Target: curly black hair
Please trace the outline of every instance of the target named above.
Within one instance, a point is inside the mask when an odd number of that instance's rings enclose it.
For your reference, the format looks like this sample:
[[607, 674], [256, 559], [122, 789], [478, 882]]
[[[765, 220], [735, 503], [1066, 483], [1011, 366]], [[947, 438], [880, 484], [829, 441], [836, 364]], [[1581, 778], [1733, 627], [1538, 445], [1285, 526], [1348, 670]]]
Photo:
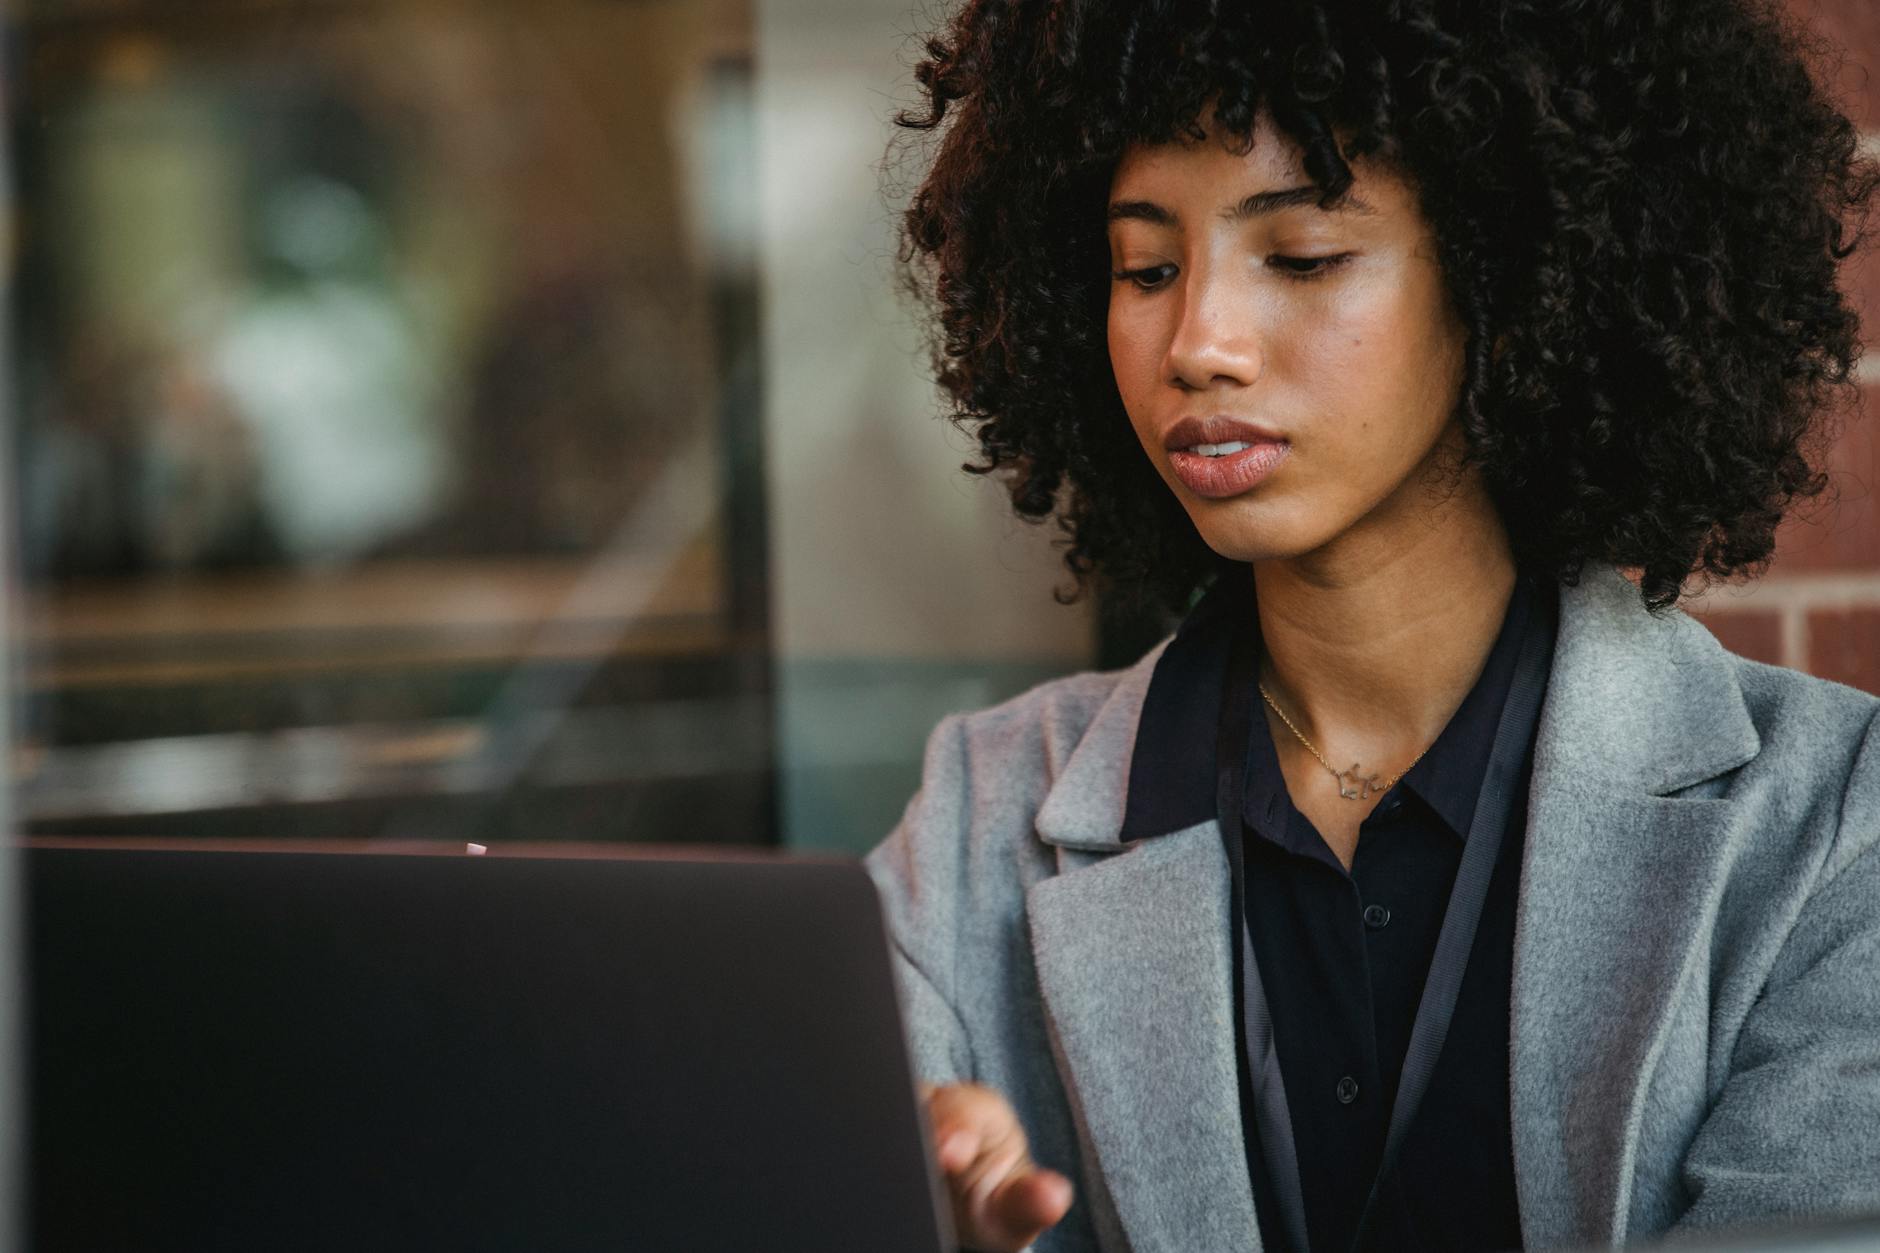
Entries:
[[933, 364], [956, 421], [976, 435], [983, 460], [963, 468], [1002, 476], [1019, 516], [1060, 519], [1075, 596], [1095, 581], [1118, 601], [1176, 612], [1222, 567], [1135, 441], [1108, 363], [1105, 327], [1109, 282], [1104, 213], [1110, 176], [1126, 144], [1202, 137], [1204, 107], [1245, 152], [1262, 106], [1297, 144], [1326, 205], [1353, 181], [1347, 158], [1370, 157], [1406, 177], [1435, 233], [1446, 284], [1469, 334], [1457, 415], [1520, 561], [1574, 584], [1589, 558], [1634, 570], [1649, 610], [1667, 612], [1695, 572], [1719, 580], [1766, 569], [1783, 513], [1828, 486], [1816, 463], [1858, 390], [1859, 319], [1836, 282], [1839, 263], [1863, 242], [1880, 165], [1860, 154], [1858, 131], [1822, 86], [1836, 49], [1764, 0], [970, 0], [922, 44], [919, 106], [897, 115], [926, 172], [900, 217], [902, 280], [935, 311]]

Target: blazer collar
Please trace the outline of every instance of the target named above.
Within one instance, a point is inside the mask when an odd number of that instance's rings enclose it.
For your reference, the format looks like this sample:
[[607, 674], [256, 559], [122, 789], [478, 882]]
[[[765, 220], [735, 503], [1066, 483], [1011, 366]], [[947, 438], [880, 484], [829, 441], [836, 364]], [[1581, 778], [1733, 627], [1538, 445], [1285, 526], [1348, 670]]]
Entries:
[[[1661, 619], [1646, 613], [1634, 584], [1612, 565], [1591, 563], [1576, 586], [1561, 585], [1559, 631], [1536, 743], [1536, 775], [1557, 771], [1628, 794], [1666, 795], [1744, 764], [1760, 750], [1760, 740], [1742, 698], [1731, 660], [1705, 628], [1678, 610]], [[1156, 667], [1175, 638], [1171, 635], [1124, 671], [1042, 799], [1035, 825], [1041, 839], [1051, 845], [1092, 851], [1121, 850], [1129, 771], [1141, 714]]]
[[1120, 851], [1129, 768], [1139, 720], [1156, 665], [1170, 644], [1173, 636], [1158, 644], [1124, 672], [1100, 706], [1043, 797], [1035, 819], [1035, 829], [1046, 843], [1066, 848], [1099, 851]]

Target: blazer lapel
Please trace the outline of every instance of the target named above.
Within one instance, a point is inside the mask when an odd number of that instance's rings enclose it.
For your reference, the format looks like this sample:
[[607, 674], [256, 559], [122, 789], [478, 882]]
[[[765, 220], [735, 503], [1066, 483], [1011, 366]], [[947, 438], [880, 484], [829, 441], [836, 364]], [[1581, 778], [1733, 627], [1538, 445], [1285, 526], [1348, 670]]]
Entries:
[[1158, 650], [1138, 663], [1101, 708], [1038, 811], [1040, 837], [1060, 848], [1060, 873], [1035, 884], [1026, 893], [1031, 942], [1045, 1013], [1073, 1105], [1132, 1253], [1185, 1253], [1202, 1248], [1260, 1249], [1242, 1136], [1233, 1007], [1229, 869], [1215, 821], [1125, 845], [1120, 840], [1124, 792], [1136, 724]]
[[1723, 798], [1673, 795], [1749, 761], [1761, 747], [1729, 658], [1704, 628], [1680, 612], [1661, 620], [1645, 614], [1634, 586], [1610, 566], [1589, 566], [1580, 587], [1562, 589], [1562, 615], [1548, 695], [1539, 720], [1514, 955], [1511, 1064], [1515, 1165], [1524, 1239], [1528, 1247], [1609, 1244], [1625, 1239], [1634, 1157], [1645, 1097], [1682, 984], [1696, 972], [1741, 828], [1740, 803]]
[[1125, 852], [1035, 884], [1027, 894], [1033, 949], [1046, 1014], [1096, 1160], [1133, 1253], [1178, 1252], [1206, 1248], [1259, 1249], [1259, 1240], [1243, 1146], [1232, 1001], [1228, 869], [1216, 823], [1212, 822], [1143, 842]]

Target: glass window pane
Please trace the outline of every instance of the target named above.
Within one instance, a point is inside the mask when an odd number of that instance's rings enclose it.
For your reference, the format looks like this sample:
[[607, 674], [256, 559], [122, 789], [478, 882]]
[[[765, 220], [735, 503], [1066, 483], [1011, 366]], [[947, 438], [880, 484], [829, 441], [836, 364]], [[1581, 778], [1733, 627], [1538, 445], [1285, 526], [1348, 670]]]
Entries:
[[17, 807], [28, 832], [484, 839], [774, 840], [767, 571], [753, 250], [750, 14], [737, 2], [558, 0], [547, 4], [173, 5], [33, 3], [20, 16], [18, 465], [26, 603], [20, 647], [26, 700]]

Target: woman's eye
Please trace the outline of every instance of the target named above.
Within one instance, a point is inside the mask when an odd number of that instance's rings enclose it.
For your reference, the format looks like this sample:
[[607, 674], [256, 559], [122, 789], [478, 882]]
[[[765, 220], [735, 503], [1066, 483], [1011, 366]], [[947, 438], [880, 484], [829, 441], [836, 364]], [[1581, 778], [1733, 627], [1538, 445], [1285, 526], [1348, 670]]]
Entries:
[[1299, 257], [1275, 255], [1268, 260], [1289, 275], [1299, 279], [1310, 279], [1318, 277], [1344, 263], [1353, 254], [1344, 253], [1321, 257]]
[[1114, 282], [1131, 282], [1143, 290], [1151, 290], [1163, 283], [1175, 270], [1174, 265], [1160, 265], [1135, 269], [1113, 270], [1111, 275]]
[[[1289, 278], [1300, 281], [1309, 281], [1323, 276], [1346, 262], [1354, 254], [1342, 253], [1319, 257], [1306, 257], [1275, 255], [1268, 258], [1268, 262]], [[1176, 266], [1165, 264], [1141, 268], [1113, 270], [1111, 275], [1114, 282], [1131, 282], [1141, 290], [1150, 291], [1163, 286], [1176, 272]]]

